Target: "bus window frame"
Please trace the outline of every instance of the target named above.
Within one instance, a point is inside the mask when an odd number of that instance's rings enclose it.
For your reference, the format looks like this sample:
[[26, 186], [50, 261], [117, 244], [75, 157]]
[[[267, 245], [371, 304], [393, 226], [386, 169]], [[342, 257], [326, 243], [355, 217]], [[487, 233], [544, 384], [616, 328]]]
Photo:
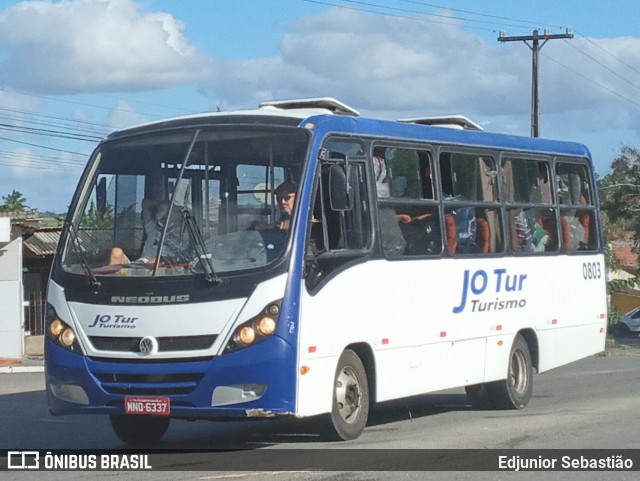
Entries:
[[[343, 152], [329, 150], [327, 146], [333, 141], [360, 145], [361, 151], [366, 152], [367, 141], [361, 137], [347, 137], [343, 135], [333, 135], [329, 134], [323, 139], [320, 149], [315, 153], [316, 161], [313, 184], [309, 194], [310, 207], [306, 217], [305, 240], [304, 244], [305, 260], [304, 277], [307, 291], [310, 295], [314, 295], [333, 278], [354, 264], [365, 262], [371, 257], [376, 241], [376, 226], [373, 211], [374, 201], [371, 186], [372, 179], [368, 160], [366, 156], [361, 153], [354, 155], [345, 155], [345, 159], [329, 157], [331, 152]], [[332, 248], [330, 244], [329, 227], [326, 212], [332, 209], [329, 197], [330, 191], [325, 192], [325, 188], [330, 189], [327, 177], [327, 186], [323, 185], [323, 168], [341, 164], [352, 171], [351, 178], [359, 176], [354, 172], [360, 164], [364, 179], [359, 180], [366, 190], [366, 201], [368, 208], [365, 213], [368, 217], [368, 238], [365, 247], [359, 249], [345, 248]], [[314, 252], [312, 245], [314, 219], [320, 222], [322, 227], [323, 247], [321, 251]], [[315, 205], [319, 196], [321, 219], [314, 218]], [[357, 207], [356, 202], [351, 202], [351, 210]], [[341, 215], [349, 211], [339, 210], [337, 212]]]
[[[507, 254], [517, 257], [540, 256], [551, 256], [558, 255], [561, 247], [560, 236], [560, 230], [557, 199], [555, 183], [555, 175], [554, 156], [537, 153], [517, 151], [502, 150], [499, 161], [499, 186], [501, 191], [504, 213], [506, 237], [505, 247]], [[514, 252], [512, 248], [514, 239], [512, 237], [511, 227], [508, 225], [510, 209], [549, 209], [554, 215], [553, 224], [554, 229], [552, 233], [555, 237], [555, 248], [539, 252]], [[549, 187], [550, 203], [538, 202], [526, 202], [508, 201], [506, 198], [506, 177], [504, 171], [504, 163], [508, 160], [523, 160], [529, 162], [544, 162], [548, 168], [547, 173], [549, 181]]]
[[[559, 253], [566, 255], [580, 255], [601, 253], [603, 242], [601, 236], [597, 233], [601, 232], [601, 223], [600, 216], [596, 215], [599, 210], [599, 201], [595, 184], [595, 173], [592, 164], [588, 158], [584, 157], [573, 157], [556, 155], [553, 159], [552, 169], [553, 189], [557, 219], [557, 230], [559, 237]], [[587, 182], [591, 199], [589, 204], [561, 204], [558, 199], [559, 177], [557, 173], [557, 168], [559, 164], [569, 164], [582, 166], [585, 170], [586, 177], [585, 181]], [[591, 213], [590, 218], [594, 223], [590, 230], [589, 234], [596, 234], [594, 237], [594, 242], [589, 242], [588, 249], [569, 249], [562, 241], [562, 229], [561, 222], [562, 212], [577, 208]]]
[[[490, 257], [498, 257], [506, 255], [507, 237], [505, 218], [504, 196], [500, 178], [500, 168], [499, 161], [500, 157], [505, 150], [493, 148], [484, 148], [480, 146], [460, 146], [453, 144], [443, 144], [438, 146], [436, 164], [438, 169], [436, 182], [440, 191], [441, 213], [443, 223], [448, 209], [454, 206], [461, 206], [491, 210], [499, 214], [499, 228], [498, 232], [501, 240], [501, 247], [493, 252], [481, 253], [481, 252], [449, 254], [446, 245], [446, 232], [443, 231], [443, 241], [444, 247], [443, 256], [456, 258], [460, 257], [469, 258], [477, 257], [481, 258]], [[454, 198], [449, 200], [444, 197], [444, 192], [442, 183], [441, 158], [442, 154], [457, 154], [491, 158], [493, 162], [495, 187], [495, 201], [481, 201], [464, 199], [460, 200]]]
[[[370, 179], [370, 188], [373, 200], [373, 207], [375, 222], [375, 241], [380, 257], [390, 261], [412, 260], [426, 258], [437, 258], [442, 256], [445, 250], [443, 231], [444, 227], [443, 219], [441, 187], [438, 181], [439, 175], [439, 168], [436, 155], [439, 145], [434, 143], [424, 143], [391, 138], [387, 139], [372, 139], [369, 146], [368, 153], [369, 157], [367, 162], [371, 171], [369, 175]], [[390, 256], [382, 247], [383, 234], [379, 212], [381, 207], [386, 206], [394, 207], [403, 205], [414, 207], [424, 206], [435, 211], [437, 216], [436, 221], [439, 231], [440, 240], [438, 253], [429, 254], [410, 254], [406, 253], [396, 256]], [[431, 180], [432, 198], [391, 197], [381, 198], [377, 196], [377, 189], [373, 167], [374, 152], [377, 148], [410, 150], [427, 153], [431, 171]], [[422, 180], [421, 173], [418, 180]]]

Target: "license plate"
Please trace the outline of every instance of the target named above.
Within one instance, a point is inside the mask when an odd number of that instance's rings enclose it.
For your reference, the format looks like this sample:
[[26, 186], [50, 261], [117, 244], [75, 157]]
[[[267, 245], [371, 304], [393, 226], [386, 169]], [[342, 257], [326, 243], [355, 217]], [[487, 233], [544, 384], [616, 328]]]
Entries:
[[170, 398], [166, 397], [149, 397], [125, 396], [124, 401], [124, 409], [126, 414], [137, 414], [161, 416], [170, 416]]

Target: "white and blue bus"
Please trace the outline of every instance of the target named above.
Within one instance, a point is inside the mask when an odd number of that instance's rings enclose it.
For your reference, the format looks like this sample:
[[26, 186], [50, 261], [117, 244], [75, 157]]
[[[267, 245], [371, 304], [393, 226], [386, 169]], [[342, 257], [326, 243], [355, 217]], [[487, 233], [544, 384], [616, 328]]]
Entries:
[[[607, 320], [603, 242], [591, 159], [587, 148], [580, 144], [489, 133], [460, 118], [456, 128], [434, 125], [430, 119], [387, 121], [368, 119], [338, 101], [326, 98], [262, 103], [258, 109], [174, 118], [115, 132], [99, 144], [84, 171], [67, 216], [49, 282], [45, 348], [47, 397], [52, 414], [108, 414], [115, 432], [126, 443], [153, 442], [163, 437], [171, 420], [323, 416], [324, 434], [335, 439], [350, 440], [360, 436], [375, 403], [464, 385], [471, 404], [483, 408], [525, 408], [532, 394], [532, 372], [540, 373], [604, 350]], [[166, 206], [164, 217], [149, 215], [147, 206]], [[280, 207], [289, 200], [294, 206], [287, 213]]]

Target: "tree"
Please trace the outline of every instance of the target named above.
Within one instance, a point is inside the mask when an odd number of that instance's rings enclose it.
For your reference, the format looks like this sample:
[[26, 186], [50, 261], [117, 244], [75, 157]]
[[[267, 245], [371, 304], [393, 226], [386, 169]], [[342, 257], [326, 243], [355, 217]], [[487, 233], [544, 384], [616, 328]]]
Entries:
[[107, 206], [103, 209], [98, 209], [92, 199], [89, 209], [82, 219], [81, 224], [82, 228], [108, 229], [112, 229], [114, 225], [114, 215], [112, 206]]
[[0, 207], [0, 212], [24, 212], [26, 208], [26, 200], [20, 192], [13, 190], [11, 194], [2, 197], [4, 203]]
[[[616, 240], [625, 231], [631, 230], [635, 231], [635, 238], [634, 243], [637, 249], [640, 239], [640, 150], [627, 146], [623, 146], [618, 155], [611, 163], [611, 172], [597, 182], [601, 204], [603, 227], [606, 240]], [[607, 285], [608, 292], [622, 291], [640, 285], [640, 276], [626, 280], [608, 280]], [[619, 263], [608, 243], [605, 247], [605, 262], [609, 271], [619, 270]], [[611, 309], [609, 313], [609, 324], [613, 326], [619, 321], [620, 313], [615, 309]]]
[[623, 146], [618, 155], [611, 163], [611, 172], [598, 181], [602, 212], [606, 213], [610, 222], [621, 224], [624, 228], [640, 232], [640, 150], [627, 146]]

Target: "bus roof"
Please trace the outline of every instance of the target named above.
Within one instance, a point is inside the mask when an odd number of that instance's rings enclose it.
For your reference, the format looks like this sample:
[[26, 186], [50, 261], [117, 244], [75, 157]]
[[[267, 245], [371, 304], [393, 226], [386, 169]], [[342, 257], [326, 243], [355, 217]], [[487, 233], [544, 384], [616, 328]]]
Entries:
[[319, 133], [320, 131], [366, 135], [376, 137], [390, 137], [409, 140], [439, 142], [459, 145], [480, 146], [565, 155], [569, 155], [590, 157], [589, 151], [584, 145], [572, 142], [552, 140], [486, 132], [476, 123], [461, 115], [409, 118], [396, 121], [382, 120], [361, 117], [357, 110], [331, 97], [297, 99], [261, 102], [257, 109], [211, 112], [164, 119], [116, 131], [106, 138], [111, 139], [159, 129], [194, 125], [239, 123], [237, 124], [303, 126]]

